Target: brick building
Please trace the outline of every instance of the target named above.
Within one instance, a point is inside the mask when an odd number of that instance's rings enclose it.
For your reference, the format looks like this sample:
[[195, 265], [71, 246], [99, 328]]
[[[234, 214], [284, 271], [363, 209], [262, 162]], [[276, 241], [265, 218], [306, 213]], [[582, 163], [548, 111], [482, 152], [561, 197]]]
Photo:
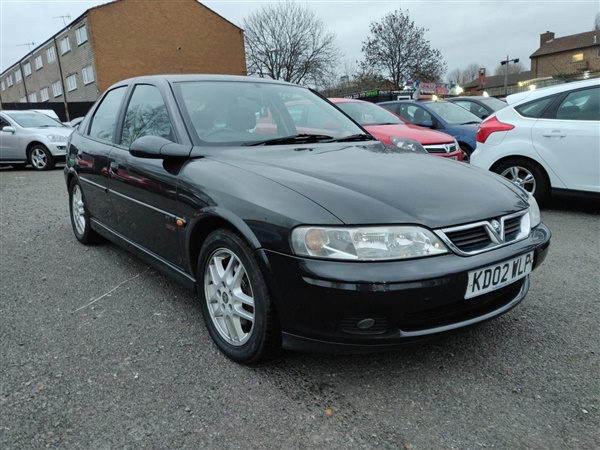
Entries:
[[0, 74], [0, 99], [2, 103], [36, 103], [35, 107], [40, 107], [39, 103], [49, 102], [48, 107], [75, 102], [93, 102], [113, 83], [133, 76], [167, 73], [216, 73], [246, 75], [243, 30], [195, 0], [179, 0], [175, 2], [166, 0], [117, 0], [89, 9], [45, 42], [31, 51], [19, 61]]
[[535, 78], [554, 77], [574, 79], [584, 77], [600, 76], [600, 30], [597, 30], [556, 38], [554, 32], [548, 31], [540, 35], [540, 47], [530, 56], [532, 76]]

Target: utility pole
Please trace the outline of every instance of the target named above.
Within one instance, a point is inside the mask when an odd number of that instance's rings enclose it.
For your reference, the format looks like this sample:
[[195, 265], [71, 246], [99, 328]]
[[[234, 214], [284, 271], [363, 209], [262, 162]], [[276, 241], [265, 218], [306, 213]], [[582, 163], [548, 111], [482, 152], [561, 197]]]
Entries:
[[519, 62], [519, 58], [513, 59], [509, 59], [509, 58], [508, 54], [506, 60], [503, 61], [502, 60], [500, 64], [506, 66], [505, 71], [504, 92], [505, 97], [508, 95], [507, 90], [508, 82], [509, 64], [510, 62], [517, 63]]

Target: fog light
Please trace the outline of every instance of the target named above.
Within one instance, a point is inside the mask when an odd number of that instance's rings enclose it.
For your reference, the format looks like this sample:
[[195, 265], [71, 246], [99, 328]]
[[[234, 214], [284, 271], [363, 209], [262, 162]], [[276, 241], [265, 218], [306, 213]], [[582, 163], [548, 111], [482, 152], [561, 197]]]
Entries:
[[375, 324], [375, 320], [371, 318], [367, 318], [362, 320], [357, 323], [357, 327], [362, 330], [365, 330], [370, 328]]

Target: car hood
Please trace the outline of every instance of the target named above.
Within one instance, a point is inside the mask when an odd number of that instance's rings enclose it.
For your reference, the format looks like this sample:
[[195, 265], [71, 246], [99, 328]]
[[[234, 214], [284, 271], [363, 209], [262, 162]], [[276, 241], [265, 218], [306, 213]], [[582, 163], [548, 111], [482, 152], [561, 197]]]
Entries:
[[346, 224], [387, 224], [410, 223], [436, 228], [496, 217], [527, 208], [528, 204], [524, 192], [506, 180], [490, 172], [465, 164], [423, 154], [403, 153], [378, 143], [365, 145], [320, 144], [299, 147], [275, 146], [224, 151], [206, 156], [260, 175], [289, 188], [319, 204]]
[[432, 130], [428, 130], [420, 127], [404, 125], [372, 125], [363, 127], [376, 138], [381, 139], [389, 140], [390, 137], [394, 136], [412, 139], [424, 145], [452, 143], [455, 142], [453, 138], [447, 134]]

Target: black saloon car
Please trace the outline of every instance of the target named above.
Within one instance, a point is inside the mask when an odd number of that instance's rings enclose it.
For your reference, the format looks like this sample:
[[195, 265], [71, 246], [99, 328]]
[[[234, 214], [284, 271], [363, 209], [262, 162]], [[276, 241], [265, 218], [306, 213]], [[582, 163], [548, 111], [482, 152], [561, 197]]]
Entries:
[[[387, 148], [325, 99], [309, 89], [282, 82], [249, 77], [184, 75], [133, 78], [113, 85], [91, 109], [70, 140], [65, 171], [74, 236], [86, 245], [103, 237], [123, 246], [197, 292], [207, 328], [216, 345], [230, 358], [240, 363], [255, 363], [272, 355], [279, 348], [320, 351], [363, 352], [471, 326], [505, 313], [521, 301], [530, 287], [529, 274], [542, 263], [549, 247], [550, 232], [542, 222], [536, 201], [520, 188], [491, 172], [429, 156], [412, 140]], [[294, 113], [297, 103], [315, 105], [310, 120], [300, 123]]]

